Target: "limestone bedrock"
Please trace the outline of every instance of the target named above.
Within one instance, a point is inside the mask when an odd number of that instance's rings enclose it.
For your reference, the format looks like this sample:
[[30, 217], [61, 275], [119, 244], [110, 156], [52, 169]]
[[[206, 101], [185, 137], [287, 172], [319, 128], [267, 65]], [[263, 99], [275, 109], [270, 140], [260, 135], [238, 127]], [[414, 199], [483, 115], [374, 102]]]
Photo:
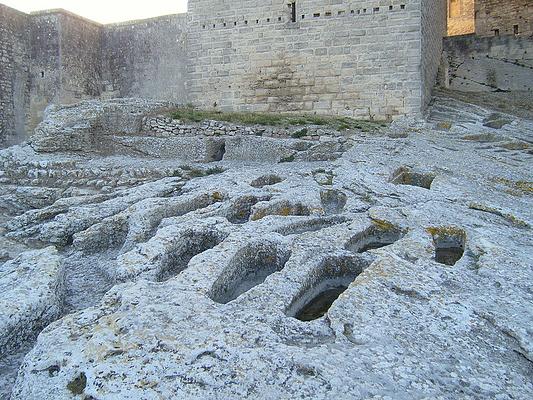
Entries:
[[[0, 242], [5, 263], [0, 266], [1, 306], [1, 394], [14, 400], [49, 399], [285, 399], [302, 398], [325, 399], [527, 399], [533, 397], [532, 210], [531, 147], [533, 120], [499, 113], [508, 123], [498, 128], [483, 125], [496, 111], [438, 94], [426, 120], [402, 119], [371, 133], [348, 131], [339, 136], [324, 134], [317, 140], [267, 137], [235, 133], [215, 137], [171, 132], [164, 138], [142, 129], [142, 118], [161, 105], [135, 100], [92, 102], [51, 110], [29, 143], [0, 151], [1, 219]], [[316, 297], [337, 286], [348, 286], [323, 315], [306, 322], [295, 316]], [[125, 106], [130, 124], [120, 132], [122, 114], [112, 110]]]

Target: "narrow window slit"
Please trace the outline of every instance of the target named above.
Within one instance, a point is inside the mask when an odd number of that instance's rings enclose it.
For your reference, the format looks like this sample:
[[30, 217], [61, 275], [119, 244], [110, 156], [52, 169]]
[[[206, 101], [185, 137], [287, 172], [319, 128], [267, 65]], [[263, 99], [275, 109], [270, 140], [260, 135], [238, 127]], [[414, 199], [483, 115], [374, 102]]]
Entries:
[[289, 5], [291, 9], [291, 20], [292, 22], [296, 22], [297, 16], [296, 2], [293, 2]]

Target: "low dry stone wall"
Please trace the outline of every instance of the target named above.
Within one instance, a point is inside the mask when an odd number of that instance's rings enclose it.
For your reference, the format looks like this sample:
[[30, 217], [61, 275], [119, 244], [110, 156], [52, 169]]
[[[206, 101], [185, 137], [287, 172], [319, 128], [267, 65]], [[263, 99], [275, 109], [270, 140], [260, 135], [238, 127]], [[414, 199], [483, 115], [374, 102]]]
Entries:
[[321, 136], [332, 137], [340, 137], [344, 136], [343, 132], [318, 126], [269, 127], [260, 125], [249, 126], [209, 120], [198, 123], [183, 123], [185, 122], [161, 115], [153, 117], [144, 117], [142, 121], [142, 131], [146, 133], [151, 133], [161, 137], [166, 137], [175, 135], [190, 136], [259, 136], [277, 138], [296, 138], [308, 140], [320, 140]]

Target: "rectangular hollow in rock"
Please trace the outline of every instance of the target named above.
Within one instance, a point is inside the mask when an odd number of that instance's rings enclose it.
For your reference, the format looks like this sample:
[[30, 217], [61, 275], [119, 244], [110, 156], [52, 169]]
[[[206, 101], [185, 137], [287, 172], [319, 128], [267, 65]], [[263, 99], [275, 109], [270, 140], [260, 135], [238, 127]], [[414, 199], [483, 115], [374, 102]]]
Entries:
[[464, 230], [453, 227], [441, 227], [437, 228], [429, 228], [428, 232], [432, 235], [435, 248], [435, 261], [441, 264], [452, 266], [456, 264], [463, 256], [466, 242], [466, 234]]
[[393, 174], [389, 182], [399, 185], [403, 185], [416, 186], [426, 189], [431, 189], [431, 186], [436, 176], [432, 173], [425, 173], [413, 171], [412, 169], [404, 166], [397, 169]]

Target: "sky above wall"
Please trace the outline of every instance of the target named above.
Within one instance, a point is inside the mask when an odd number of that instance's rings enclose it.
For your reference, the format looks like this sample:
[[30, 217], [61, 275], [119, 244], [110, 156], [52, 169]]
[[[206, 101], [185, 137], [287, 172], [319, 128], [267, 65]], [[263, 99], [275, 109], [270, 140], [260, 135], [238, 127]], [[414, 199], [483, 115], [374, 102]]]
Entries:
[[29, 12], [57, 8], [62, 8], [97, 22], [104, 23], [109, 23], [154, 17], [156, 16], [186, 12], [187, 6], [187, 0], [92, 0], [0, 0], [1, 3], [24, 12]]

